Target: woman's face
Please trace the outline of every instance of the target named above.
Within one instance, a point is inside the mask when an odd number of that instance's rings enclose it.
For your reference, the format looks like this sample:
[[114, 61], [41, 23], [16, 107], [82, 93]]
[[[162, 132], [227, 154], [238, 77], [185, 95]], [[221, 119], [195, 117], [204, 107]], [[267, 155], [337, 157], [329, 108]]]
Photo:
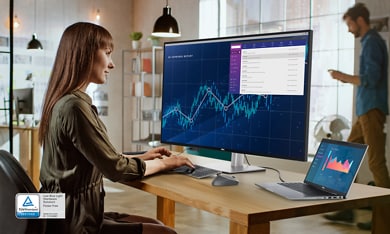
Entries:
[[112, 49], [108, 48], [103, 49], [99, 49], [97, 52], [95, 62], [93, 65], [92, 73], [91, 74], [90, 81], [91, 83], [102, 84], [106, 82], [108, 74], [109, 74], [110, 70], [114, 68], [115, 66], [113, 62], [111, 57], [112, 51]]

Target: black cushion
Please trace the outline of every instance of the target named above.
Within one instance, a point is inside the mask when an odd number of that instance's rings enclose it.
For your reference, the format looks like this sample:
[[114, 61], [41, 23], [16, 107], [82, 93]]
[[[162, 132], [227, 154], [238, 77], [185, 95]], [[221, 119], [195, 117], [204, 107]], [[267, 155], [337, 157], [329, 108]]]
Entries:
[[0, 222], [0, 233], [5, 234], [13, 234], [26, 233], [31, 234], [40, 233], [44, 233], [45, 224], [45, 220], [41, 219], [17, 219], [15, 215], [15, 197], [17, 193], [37, 193], [37, 190], [21, 165], [10, 153], [4, 150], [0, 150]]

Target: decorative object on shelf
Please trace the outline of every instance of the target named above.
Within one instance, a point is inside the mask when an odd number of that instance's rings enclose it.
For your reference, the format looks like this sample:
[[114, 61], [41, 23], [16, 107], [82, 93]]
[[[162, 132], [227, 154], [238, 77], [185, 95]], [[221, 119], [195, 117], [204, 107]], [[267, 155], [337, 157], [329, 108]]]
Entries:
[[374, 29], [379, 32], [388, 32], [389, 30], [389, 18], [388, 16], [386, 17], [374, 18], [370, 19], [370, 26], [373, 30]]
[[130, 35], [130, 37], [132, 41], [132, 47], [133, 49], [137, 49], [141, 48], [141, 43], [140, 39], [141, 39], [143, 35], [142, 32], [132, 32]]
[[171, 9], [169, 5], [168, 4], [168, 0], [166, 0], [166, 7], [163, 8], [163, 15], [158, 18], [155, 23], [153, 29], [152, 36], [166, 38], [171, 38], [180, 37], [181, 35], [179, 31], [179, 27], [177, 22], [175, 18], [171, 15]]
[[[28, 49], [41, 49], [42, 51], [43, 47], [41, 43], [37, 38], [37, 34], [35, 32], [32, 34], [32, 40], [28, 43], [27, 48]], [[36, 0], [34, 2], [34, 31], [37, 29], [35, 29], [36, 25]]]
[[141, 62], [139, 57], [135, 57], [137, 58], [133, 58], [132, 61], [132, 72], [135, 73], [140, 73], [141, 71]]
[[142, 118], [143, 120], [152, 121], [157, 121], [161, 120], [161, 110], [153, 109], [151, 110], [143, 110], [142, 113]]
[[24, 127], [33, 127], [34, 125], [34, 115], [30, 114], [25, 114], [23, 119], [24, 125]]
[[142, 68], [143, 72], [150, 73], [152, 73], [152, 62], [150, 58], [143, 58], [142, 61]]
[[[138, 97], [144, 96], [147, 97], [151, 97], [152, 95], [152, 88], [150, 84], [146, 82], [142, 85], [142, 82], [138, 81], [134, 82], [133, 81], [132, 88], [132, 95]], [[142, 91], [142, 87], [143, 85], [143, 90]]]
[[160, 44], [160, 42], [159, 37], [158, 37], [151, 35], [146, 39], [149, 41], [150, 41], [152, 46], [159, 46]]

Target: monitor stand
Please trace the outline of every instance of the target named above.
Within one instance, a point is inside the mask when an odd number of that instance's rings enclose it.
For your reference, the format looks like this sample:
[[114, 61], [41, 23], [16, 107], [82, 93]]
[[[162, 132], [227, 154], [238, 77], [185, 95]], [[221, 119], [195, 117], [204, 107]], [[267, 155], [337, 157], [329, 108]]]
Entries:
[[230, 174], [237, 173], [253, 172], [258, 171], [265, 171], [265, 168], [249, 165], [244, 162], [245, 156], [244, 154], [236, 153], [232, 152], [231, 156], [231, 160], [230, 162], [226, 161], [215, 163], [213, 163], [205, 165], [207, 167]]

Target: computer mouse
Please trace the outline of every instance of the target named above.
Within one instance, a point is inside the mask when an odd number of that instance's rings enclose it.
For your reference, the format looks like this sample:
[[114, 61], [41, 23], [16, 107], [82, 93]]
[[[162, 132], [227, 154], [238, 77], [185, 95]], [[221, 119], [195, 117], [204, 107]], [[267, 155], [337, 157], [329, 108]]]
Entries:
[[237, 185], [239, 183], [238, 179], [234, 176], [223, 174], [217, 174], [217, 176], [213, 179], [212, 184], [214, 186], [228, 186]]

